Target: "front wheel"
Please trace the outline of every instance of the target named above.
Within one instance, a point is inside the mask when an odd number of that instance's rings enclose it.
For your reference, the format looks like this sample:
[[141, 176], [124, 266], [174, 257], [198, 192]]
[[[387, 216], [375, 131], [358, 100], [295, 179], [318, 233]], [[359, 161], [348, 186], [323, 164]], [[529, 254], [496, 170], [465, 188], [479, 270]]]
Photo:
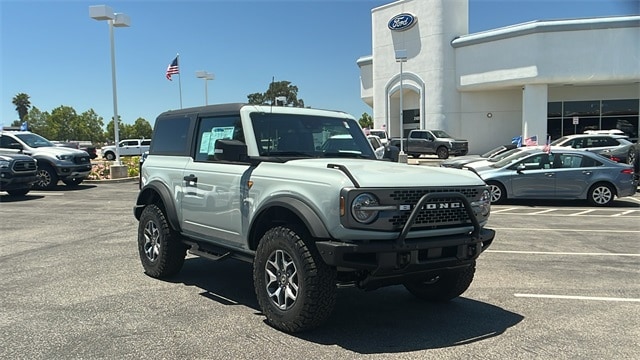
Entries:
[[464, 293], [469, 287], [473, 280], [475, 271], [475, 260], [470, 266], [461, 270], [452, 271], [428, 277], [428, 278], [409, 281], [404, 284], [405, 288], [412, 294], [420, 299], [430, 301], [445, 302], [453, 299]]
[[270, 325], [280, 330], [292, 333], [310, 329], [318, 326], [327, 320], [334, 308], [336, 295], [335, 281], [336, 275], [335, 270], [324, 263], [307, 233], [303, 231], [297, 231], [285, 226], [277, 226], [267, 231], [261, 239], [255, 254], [253, 274], [254, 285], [257, 299], [261, 309]]
[[146, 274], [155, 278], [164, 278], [176, 274], [182, 268], [186, 254], [186, 246], [180, 242], [178, 234], [171, 229], [164, 213], [157, 205], [152, 204], [145, 207], [141, 215], [138, 228], [138, 249], [141, 262]]
[[33, 187], [40, 189], [51, 189], [56, 186], [59, 179], [54, 168], [48, 164], [38, 165], [37, 179]]
[[115, 160], [115, 154], [111, 152], [107, 152], [104, 156], [107, 160], [111, 161]]
[[448, 148], [444, 146], [440, 146], [437, 150], [436, 153], [439, 159], [447, 159], [449, 156], [449, 152]]
[[495, 204], [499, 204], [504, 202], [506, 200], [507, 196], [506, 191], [503, 185], [499, 183], [495, 182], [488, 182], [487, 184], [489, 185], [490, 189], [491, 199], [491, 203]]
[[608, 206], [613, 202], [614, 198], [614, 192], [613, 187], [609, 185], [604, 183], [599, 183], [594, 185], [589, 189], [588, 194], [588, 200], [591, 205], [598, 206]]

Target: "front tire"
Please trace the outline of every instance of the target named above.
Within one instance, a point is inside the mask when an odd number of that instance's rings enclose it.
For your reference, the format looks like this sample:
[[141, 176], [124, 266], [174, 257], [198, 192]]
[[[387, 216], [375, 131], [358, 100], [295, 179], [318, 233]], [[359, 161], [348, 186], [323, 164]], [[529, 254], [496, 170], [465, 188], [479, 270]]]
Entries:
[[277, 226], [267, 231], [261, 239], [255, 254], [253, 274], [255, 291], [260, 308], [265, 315], [268, 323], [275, 328], [290, 333], [306, 330], [316, 327], [326, 321], [332, 312], [336, 301], [335, 270], [324, 263], [307, 233], [303, 231], [297, 231], [285, 226]]
[[493, 204], [498, 204], [503, 203], [506, 199], [507, 197], [506, 190], [502, 184], [495, 182], [488, 182], [489, 188], [490, 186], [491, 202]]
[[420, 299], [428, 301], [443, 302], [449, 301], [463, 294], [469, 287], [473, 281], [475, 270], [475, 261], [468, 267], [463, 269], [444, 273], [424, 279], [415, 280], [407, 282], [404, 285], [409, 292]]
[[157, 205], [152, 204], [145, 207], [141, 215], [138, 228], [138, 249], [142, 265], [146, 274], [155, 278], [166, 278], [179, 272], [183, 265], [186, 254], [186, 246], [180, 242], [180, 239], [177, 233], [171, 229], [165, 215]]
[[107, 160], [111, 161], [115, 160], [115, 154], [111, 152], [107, 152], [104, 156]]
[[590, 204], [596, 206], [606, 206], [611, 205], [614, 199], [615, 195], [614, 190], [611, 185], [604, 183], [597, 183], [590, 188], [588, 192], [587, 198]]
[[436, 153], [439, 159], [447, 159], [449, 156], [449, 152], [448, 148], [444, 146], [440, 146], [437, 150]]
[[51, 165], [48, 164], [38, 165], [37, 180], [33, 186], [39, 189], [50, 189], [54, 188], [57, 184], [59, 180], [55, 170]]

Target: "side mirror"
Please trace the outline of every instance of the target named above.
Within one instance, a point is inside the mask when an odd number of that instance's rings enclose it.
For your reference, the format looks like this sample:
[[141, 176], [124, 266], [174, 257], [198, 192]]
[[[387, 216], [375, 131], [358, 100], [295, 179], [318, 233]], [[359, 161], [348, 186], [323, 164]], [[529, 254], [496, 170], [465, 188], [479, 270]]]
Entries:
[[520, 173], [526, 169], [526, 168], [525, 164], [521, 163], [520, 165], [519, 163], [516, 169], [518, 173]]
[[247, 147], [245, 143], [237, 140], [224, 139], [220, 139], [215, 142], [213, 159], [218, 161], [241, 162], [245, 162], [248, 158], [247, 151]]

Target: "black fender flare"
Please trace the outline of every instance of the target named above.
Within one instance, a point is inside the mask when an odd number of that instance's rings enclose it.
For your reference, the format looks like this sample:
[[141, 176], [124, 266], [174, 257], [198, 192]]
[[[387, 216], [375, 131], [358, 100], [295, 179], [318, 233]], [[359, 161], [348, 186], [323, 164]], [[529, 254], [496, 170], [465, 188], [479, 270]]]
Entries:
[[252, 234], [257, 220], [261, 218], [263, 213], [276, 206], [284, 208], [292, 212], [301, 220], [308, 230], [311, 236], [315, 238], [321, 238], [326, 239], [331, 237], [325, 225], [315, 211], [308, 205], [301, 200], [290, 196], [280, 196], [263, 204], [256, 212], [257, 215], [253, 218], [249, 227]]
[[139, 220], [145, 206], [157, 202], [156, 198], [159, 198], [159, 202], [161, 202], [165, 211], [165, 215], [172, 228], [177, 231], [181, 231], [180, 221], [179, 223], [178, 215], [171, 193], [166, 184], [158, 181], [147, 183], [138, 195], [134, 209], [134, 216]]

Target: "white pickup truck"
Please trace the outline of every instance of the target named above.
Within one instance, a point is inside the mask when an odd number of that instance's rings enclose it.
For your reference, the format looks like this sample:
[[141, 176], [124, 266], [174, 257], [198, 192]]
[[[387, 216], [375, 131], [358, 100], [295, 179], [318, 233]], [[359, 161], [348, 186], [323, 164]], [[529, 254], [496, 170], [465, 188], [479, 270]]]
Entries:
[[[118, 151], [120, 156], [141, 156], [144, 152], [148, 151], [151, 143], [151, 139], [127, 139], [119, 141]], [[106, 159], [112, 161], [116, 159], [116, 147], [117, 146], [113, 145], [102, 147], [102, 156]]]

